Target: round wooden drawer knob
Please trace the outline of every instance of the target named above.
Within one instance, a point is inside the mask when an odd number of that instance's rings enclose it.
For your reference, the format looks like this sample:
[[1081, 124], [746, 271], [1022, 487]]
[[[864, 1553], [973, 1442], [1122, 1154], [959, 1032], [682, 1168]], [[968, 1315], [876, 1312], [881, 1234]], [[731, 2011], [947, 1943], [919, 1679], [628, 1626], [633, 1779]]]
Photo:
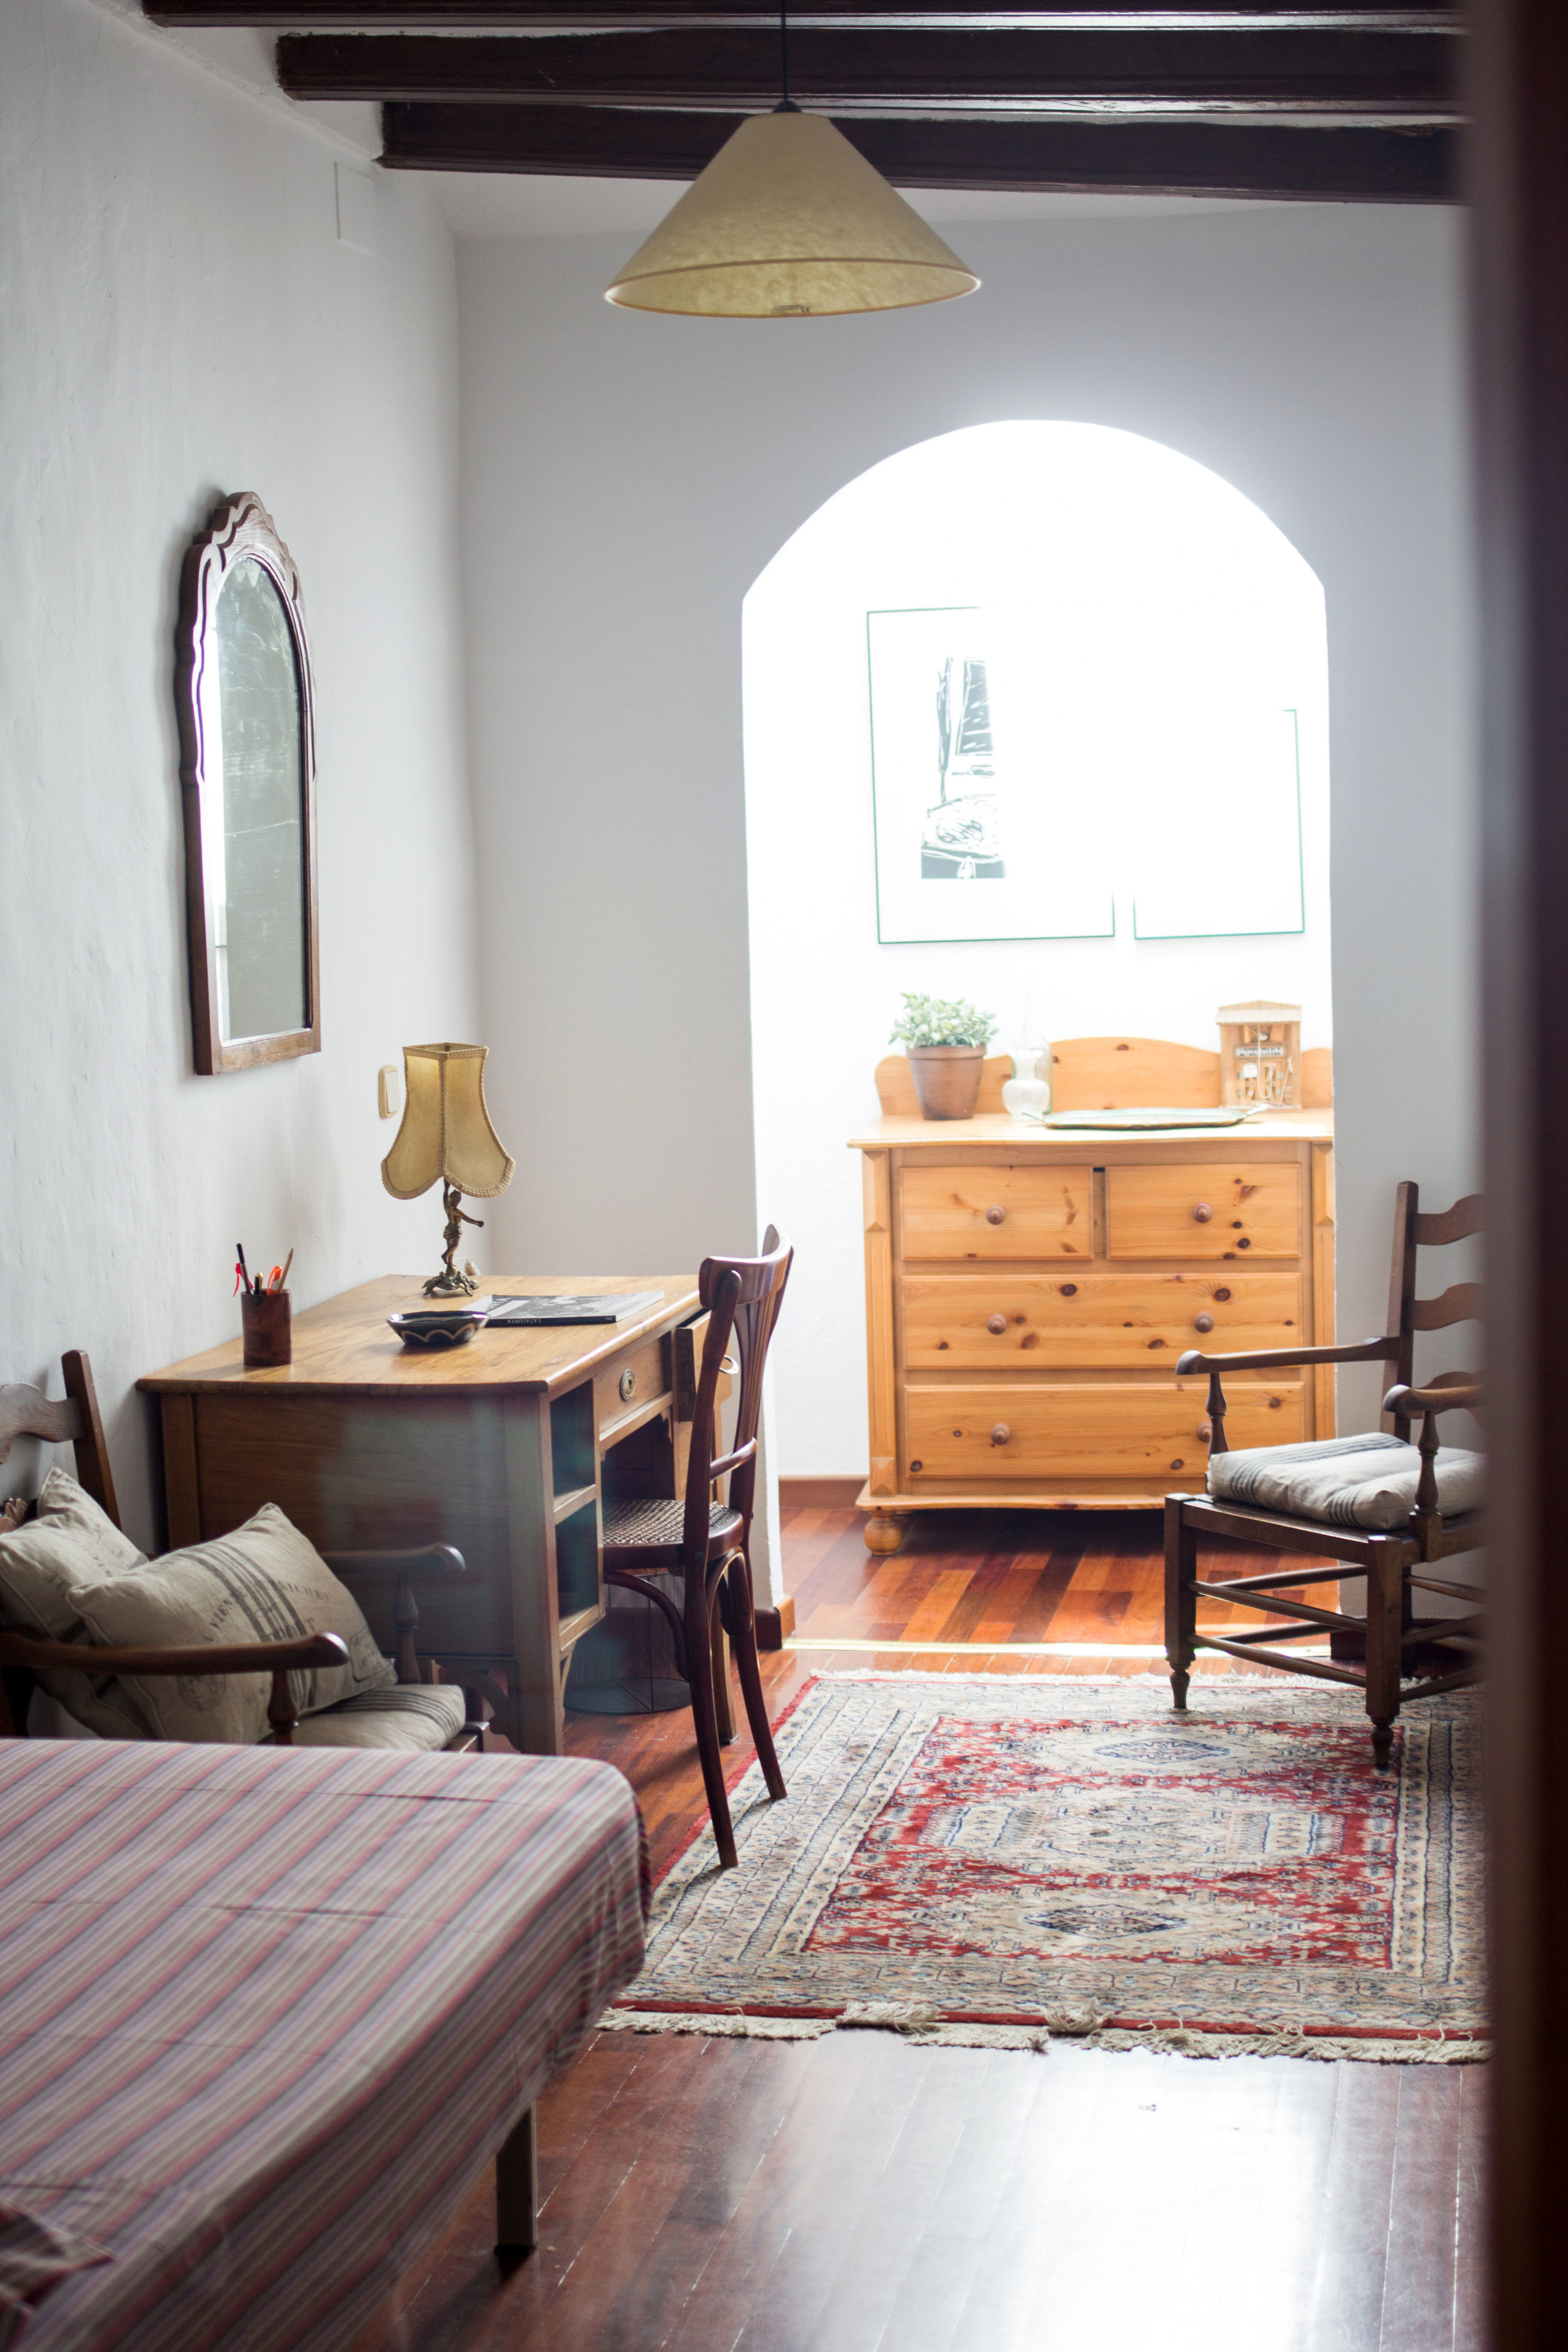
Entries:
[[1211, 1221], [1214, 1213], [1212, 1207], [1209, 1203], [1200, 1202], [1193, 1210], [1193, 1219], [1202, 1224]]
[[1004, 1423], [997, 1423], [991, 1431], [991, 1441], [994, 1445], [999, 1446], [1008, 1442], [1011, 1434], [1009, 1426]]
[[1002, 1313], [996, 1313], [988, 1318], [986, 1328], [989, 1333], [994, 1336], [1001, 1336], [1006, 1330], [1006, 1318]]
[[1196, 1433], [1199, 1439], [1206, 1444], [1211, 1442], [1213, 1433], [1212, 1423], [1206, 1420], [1198, 1425]]
[[1205, 1334], [1214, 1329], [1214, 1319], [1211, 1314], [1202, 1313], [1195, 1318], [1194, 1328], [1198, 1332]]
[[1005, 1209], [1001, 1204], [993, 1204], [984, 1211], [986, 1222], [994, 1226], [999, 1225], [1005, 1220]]

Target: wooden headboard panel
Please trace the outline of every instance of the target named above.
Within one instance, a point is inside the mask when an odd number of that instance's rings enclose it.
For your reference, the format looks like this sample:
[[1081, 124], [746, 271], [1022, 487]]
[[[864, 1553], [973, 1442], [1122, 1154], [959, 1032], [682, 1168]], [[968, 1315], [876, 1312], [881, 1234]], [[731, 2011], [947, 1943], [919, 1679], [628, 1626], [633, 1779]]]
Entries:
[[[1060, 1041], [1051, 1048], [1052, 1108], [1067, 1111], [1142, 1107], [1213, 1108], [1220, 1103], [1219, 1052], [1142, 1037], [1104, 1037]], [[916, 1118], [921, 1113], [905, 1055], [886, 1056], [876, 1067], [876, 1086], [883, 1115]], [[1321, 1047], [1305, 1050], [1301, 1055], [1303, 1108], [1329, 1108], [1332, 1102], [1332, 1049]], [[986, 1058], [976, 1108], [980, 1115], [1003, 1113], [1001, 1088], [1012, 1071], [1009, 1056]]]
[[1215, 1108], [1220, 1103], [1220, 1053], [1153, 1039], [1113, 1036], [1067, 1040], [1054, 1044], [1051, 1052], [1052, 1108], [1065, 1111], [1158, 1106], [1175, 1108]]

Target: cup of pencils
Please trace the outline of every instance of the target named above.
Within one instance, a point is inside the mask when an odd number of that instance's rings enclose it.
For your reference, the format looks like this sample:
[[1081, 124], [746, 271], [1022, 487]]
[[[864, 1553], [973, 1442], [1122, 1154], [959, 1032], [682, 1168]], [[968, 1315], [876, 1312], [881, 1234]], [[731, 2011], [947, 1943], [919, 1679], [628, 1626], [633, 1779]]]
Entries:
[[267, 1369], [286, 1366], [291, 1362], [291, 1304], [286, 1283], [293, 1255], [292, 1249], [281, 1265], [275, 1265], [267, 1276], [249, 1274], [242, 1245], [237, 1244], [236, 1286], [241, 1300], [243, 1362], [246, 1369]]

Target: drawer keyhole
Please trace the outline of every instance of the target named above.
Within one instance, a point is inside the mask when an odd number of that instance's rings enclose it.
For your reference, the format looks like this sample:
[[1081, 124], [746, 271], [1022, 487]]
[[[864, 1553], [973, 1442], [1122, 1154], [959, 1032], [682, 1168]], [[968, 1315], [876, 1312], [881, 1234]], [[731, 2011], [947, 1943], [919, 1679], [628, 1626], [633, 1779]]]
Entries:
[[994, 1226], [1000, 1225], [1005, 1220], [1006, 1212], [1001, 1204], [993, 1204], [985, 1210], [985, 1218], [987, 1223]]
[[1206, 1202], [1200, 1202], [1193, 1209], [1193, 1217], [1195, 1222], [1205, 1223], [1211, 1221], [1214, 1213], [1212, 1206]]
[[989, 1333], [994, 1336], [1002, 1336], [1006, 1328], [1006, 1319], [1004, 1314], [996, 1313], [988, 1318], [986, 1328]]
[[1009, 1426], [1004, 1423], [997, 1423], [991, 1431], [991, 1441], [994, 1446], [999, 1446], [1008, 1443], [1011, 1433]]
[[1195, 1318], [1194, 1328], [1198, 1332], [1205, 1334], [1214, 1329], [1214, 1319], [1211, 1314], [1202, 1313]]
[[637, 1374], [635, 1369], [628, 1366], [621, 1373], [618, 1382], [618, 1393], [623, 1402], [629, 1402], [635, 1394], [637, 1384]]

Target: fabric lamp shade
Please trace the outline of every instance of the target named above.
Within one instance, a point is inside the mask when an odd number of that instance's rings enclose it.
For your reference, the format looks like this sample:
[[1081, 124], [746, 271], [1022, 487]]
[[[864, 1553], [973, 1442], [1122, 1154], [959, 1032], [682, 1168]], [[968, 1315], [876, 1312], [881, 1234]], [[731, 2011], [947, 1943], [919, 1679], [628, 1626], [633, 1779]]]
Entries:
[[488, 1047], [466, 1044], [440, 1043], [404, 1048], [405, 1101], [399, 1130], [381, 1169], [385, 1188], [397, 1199], [414, 1199], [439, 1180], [473, 1197], [490, 1197], [507, 1189], [516, 1167], [491, 1126], [484, 1092], [483, 1074]]
[[792, 109], [747, 119], [606, 289], [606, 299], [621, 306], [686, 315], [772, 317], [856, 313], [934, 302], [973, 291], [981, 281], [826, 117]]

